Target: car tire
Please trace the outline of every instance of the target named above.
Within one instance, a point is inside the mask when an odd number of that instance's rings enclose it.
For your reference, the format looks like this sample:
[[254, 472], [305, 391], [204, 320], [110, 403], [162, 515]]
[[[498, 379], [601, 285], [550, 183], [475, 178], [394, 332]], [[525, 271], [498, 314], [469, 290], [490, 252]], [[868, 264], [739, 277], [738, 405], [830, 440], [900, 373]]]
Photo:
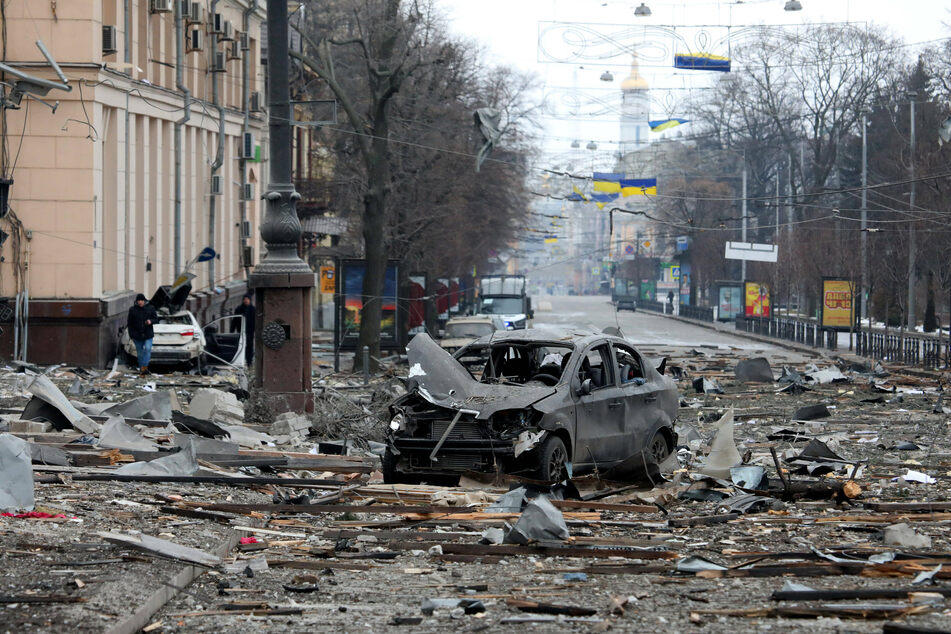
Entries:
[[667, 434], [661, 431], [656, 431], [650, 443], [647, 445], [647, 452], [654, 460], [657, 465], [663, 464], [670, 456], [672, 449]]
[[538, 460], [535, 475], [537, 479], [552, 482], [560, 482], [568, 478], [568, 454], [564, 443], [560, 437], [550, 433], [539, 449], [537, 454]]

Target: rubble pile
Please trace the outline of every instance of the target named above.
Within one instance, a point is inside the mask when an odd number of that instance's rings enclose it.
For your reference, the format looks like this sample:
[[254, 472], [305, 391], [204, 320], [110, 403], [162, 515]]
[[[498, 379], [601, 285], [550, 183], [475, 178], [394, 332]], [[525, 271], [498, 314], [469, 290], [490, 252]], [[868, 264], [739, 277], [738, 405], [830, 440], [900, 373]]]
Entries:
[[[675, 463], [653, 483], [607, 481], [598, 472], [561, 483], [541, 483], [503, 474], [467, 474], [456, 487], [382, 483], [379, 459], [364, 450], [382, 438], [387, 401], [403, 392], [394, 378], [324, 376], [315, 384], [316, 414], [283, 414], [266, 426], [246, 422], [237, 377], [170, 375], [147, 377], [64, 368], [16, 368], [0, 373], [0, 540], [0, 591], [7, 628], [143, 631], [247, 630], [249, 619], [288, 631], [418, 626], [426, 628], [502, 629], [507, 625], [537, 624], [542, 629], [717, 631], [765, 629], [839, 631], [947, 631], [951, 590], [951, 411], [943, 404], [944, 377], [890, 364], [868, 366], [834, 359], [711, 348], [658, 347], [642, 349], [652, 358], [668, 357], [667, 373], [677, 378], [681, 397]], [[84, 390], [69, 390], [80, 379]]]

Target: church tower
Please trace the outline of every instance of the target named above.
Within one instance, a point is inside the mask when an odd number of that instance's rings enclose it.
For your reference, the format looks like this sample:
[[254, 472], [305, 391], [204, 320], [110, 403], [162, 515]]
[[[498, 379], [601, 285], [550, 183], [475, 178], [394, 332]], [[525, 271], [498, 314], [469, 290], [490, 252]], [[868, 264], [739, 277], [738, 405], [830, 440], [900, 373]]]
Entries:
[[621, 128], [621, 137], [620, 152], [621, 156], [643, 149], [648, 145], [650, 129], [648, 122], [650, 113], [649, 88], [647, 80], [640, 74], [636, 52], [632, 61], [630, 75], [621, 83], [622, 97]]

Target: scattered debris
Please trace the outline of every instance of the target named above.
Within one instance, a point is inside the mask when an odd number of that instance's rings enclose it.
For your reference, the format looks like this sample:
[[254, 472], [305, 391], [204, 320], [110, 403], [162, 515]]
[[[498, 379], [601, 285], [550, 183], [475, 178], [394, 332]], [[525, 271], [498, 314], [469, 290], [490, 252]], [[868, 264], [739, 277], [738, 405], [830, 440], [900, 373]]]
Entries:
[[27, 442], [9, 434], [0, 434], [0, 511], [9, 512], [20, 510], [31, 511], [34, 507], [34, 486], [32, 474], [30, 449]]

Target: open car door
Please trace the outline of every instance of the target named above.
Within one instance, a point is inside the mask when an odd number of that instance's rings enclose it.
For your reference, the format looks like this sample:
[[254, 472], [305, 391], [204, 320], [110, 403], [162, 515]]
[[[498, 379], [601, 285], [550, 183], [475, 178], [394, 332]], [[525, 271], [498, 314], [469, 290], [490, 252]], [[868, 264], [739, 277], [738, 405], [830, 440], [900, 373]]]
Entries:
[[205, 339], [204, 362], [211, 365], [225, 364], [236, 367], [245, 367], [245, 348], [246, 344], [244, 324], [244, 317], [240, 315], [229, 315], [213, 321], [203, 327], [203, 331]]

